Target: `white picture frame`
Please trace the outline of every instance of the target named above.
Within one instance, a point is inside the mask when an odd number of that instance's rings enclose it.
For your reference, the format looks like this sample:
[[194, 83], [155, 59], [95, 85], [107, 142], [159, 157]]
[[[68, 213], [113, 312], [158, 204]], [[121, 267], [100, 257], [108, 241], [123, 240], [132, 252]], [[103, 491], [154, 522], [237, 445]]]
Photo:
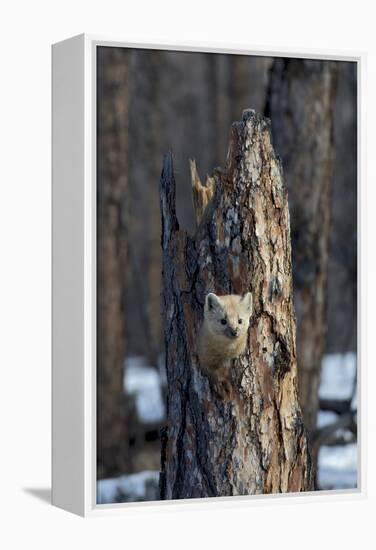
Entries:
[[[365, 71], [365, 53], [348, 54], [324, 51], [276, 51], [249, 47], [237, 48], [222, 44], [135, 44], [83, 34], [52, 45], [52, 238], [53, 242], [52, 267], [52, 504], [82, 516], [90, 516], [142, 506], [208, 506], [220, 506], [223, 501], [245, 505], [265, 503], [272, 499], [286, 503], [303, 498], [307, 500], [363, 498], [366, 494], [365, 405], [365, 371], [362, 351], [365, 347], [364, 340], [365, 305], [364, 301], [365, 275], [361, 262], [365, 245], [364, 148], [365, 118], [363, 110], [363, 86]], [[358, 449], [359, 455], [358, 488], [353, 490], [253, 496], [142, 503], [96, 505], [96, 239], [96, 50], [97, 46], [104, 46], [191, 51], [341, 60], [356, 62], [358, 69], [358, 235], [359, 239], [358, 270]]]

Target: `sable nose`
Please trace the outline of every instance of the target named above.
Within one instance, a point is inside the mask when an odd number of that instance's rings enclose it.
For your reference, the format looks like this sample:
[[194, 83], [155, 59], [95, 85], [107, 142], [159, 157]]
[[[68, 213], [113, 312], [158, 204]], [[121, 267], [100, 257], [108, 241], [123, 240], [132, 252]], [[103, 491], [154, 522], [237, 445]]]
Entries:
[[231, 336], [235, 337], [235, 335], [236, 337], [238, 333], [237, 329], [235, 329], [231, 328], [230, 331]]

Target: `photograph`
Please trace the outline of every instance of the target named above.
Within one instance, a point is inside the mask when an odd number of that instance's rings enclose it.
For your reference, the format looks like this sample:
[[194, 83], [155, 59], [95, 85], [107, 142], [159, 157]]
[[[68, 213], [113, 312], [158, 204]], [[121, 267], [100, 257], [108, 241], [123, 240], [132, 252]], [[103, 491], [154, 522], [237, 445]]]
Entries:
[[95, 49], [96, 189], [96, 504], [106, 504], [222, 497], [359, 490], [358, 403], [358, 62], [325, 57], [289, 57], [216, 51], [183, 50], [97, 45]]
[[168, 0], [157, 2], [20, 2], [3, 7], [2, 166], [2, 278], [2, 357], [3, 481], [1, 549], [112, 550], [124, 545], [141, 550], [234, 550], [249, 544], [262, 550], [368, 550], [372, 545], [376, 498], [376, 458], [373, 339], [376, 216], [371, 213], [376, 200], [376, 135], [372, 123], [376, 115], [376, 46], [373, 10], [335, 0], [303, 4], [297, 0], [224, 4], [191, 0], [187, 5]]

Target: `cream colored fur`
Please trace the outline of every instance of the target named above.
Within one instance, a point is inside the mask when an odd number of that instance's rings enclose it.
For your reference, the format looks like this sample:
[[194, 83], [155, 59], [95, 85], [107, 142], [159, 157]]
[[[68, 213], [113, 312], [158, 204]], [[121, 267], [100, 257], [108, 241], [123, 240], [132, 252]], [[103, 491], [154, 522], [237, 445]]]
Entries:
[[199, 334], [198, 349], [198, 353], [201, 367], [207, 371], [220, 371], [224, 367], [228, 367], [231, 360], [237, 358], [246, 350], [249, 322], [252, 311], [252, 296], [250, 292], [244, 296], [234, 295], [218, 296], [210, 292], [206, 298], [204, 312], [204, 320]]

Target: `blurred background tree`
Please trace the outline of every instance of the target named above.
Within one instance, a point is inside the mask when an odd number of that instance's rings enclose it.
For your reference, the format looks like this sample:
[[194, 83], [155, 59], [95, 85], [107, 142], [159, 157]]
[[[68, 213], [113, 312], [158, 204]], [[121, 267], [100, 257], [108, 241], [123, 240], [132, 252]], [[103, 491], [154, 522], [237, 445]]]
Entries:
[[[282, 159], [285, 183], [289, 191], [290, 213], [293, 236], [294, 298], [297, 311], [299, 364], [298, 375], [302, 385], [300, 401], [312, 404], [305, 412], [305, 420], [313, 437], [322, 442], [320, 431], [326, 429], [326, 444], [338, 443], [339, 430], [328, 433], [327, 424], [338, 422], [339, 409], [328, 409], [322, 384], [337, 373], [334, 361], [322, 363], [323, 355], [356, 352], [357, 240], [357, 139], [356, 135], [357, 97], [356, 64], [349, 62], [327, 62], [248, 56], [118, 48], [98, 48], [98, 387], [98, 427], [107, 419], [122, 418], [127, 460], [119, 461], [116, 473], [113, 466], [119, 459], [110, 456], [119, 452], [116, 442], [106, 454], [98, 438], [98, 478], [160, 469], [159, 428], [163, 426], [164, 352], [160, 307], [161, 275], [160, 223], [158, 186], [164, 152], [172, 149], [177, 183], [177, 213], [182, 225], [189, 231], [195, 230], [188, 158], [195, 158], [202, 180], [216, 166], [224, 164], [231, 123], [241, 118], [242, 109], [251, 108], [271, 118], [274, 148]], [[114, 205], [111, 195], [116, 186], [121, 195], [115, 194], [121, 213], [112, 229], [113, 246], [107, 249], [100, 244], [109, 230], [109, 218], [101, 217], [103, 199]], [[106, 337], [108, 299], [107, 292], [116, 300], [116, 328]], [[352, 377], [353, 365], [342, 364], [338, 371], [345, 381]], [[112, 265], [117, 265], [116, 286], [102, 274]], [[356, 430], [352, 424], [346, 442], [356, 441]], [[107, 421], [108, 431], [102, 431], [110, 441], [116, 433]], [[314, 383], [304, 382], [307, 365], [313, 375]], [[351, 396], [346, 395], [346, 414], [351, 413]], [[120, 387], [119, 371], [123, 365], [124, 389]], [[127, 407], [118, 396], [123, 389], [127, 396]], [[119, 348], [124, 349], [124, 333], [128, 344], [122, 360]], [[309, 319], [313, 330], [304, 330], [304, 319]], [[127, 263], [122, 251], [127, 241]], [[321, 365], [324, 375], [320, 386]], [[115, 376], [116, 383], [105, 379]]]
[[98, 477], [115, 475], [128, 468], [128, 458], [127, 403], [123, 389], [123, 364], [126, 351], [125, 344], [125, 325], [124, 304], [127, 264], [127, 234], [125, 220], [125, 207], [128, 190], [128, 66], [129, 50], [106, 48], [100, 48], [98, 52], [97, 125], [98, 130], [97, 151], [97, 253], [98, 260], [97, 279], [97, 467]]
[[293, 260], [294, 297], [297, 320], [297, 347], [299, 371], [299, 395], [306, 427], [312, 432], [315, 428], [318, 409], [321, 359], [324, 351], [327, 328], [327, 291], [328, 257], [331, 215], [331, 201], [335, 156], [334, 129], [337, 65], [327, 61], [287, 59], [276, 59], [271, 70], [267, 109], [267, 114], [271, 120], [275, 147], [283, 161], [284, 179], [289, 195]]

